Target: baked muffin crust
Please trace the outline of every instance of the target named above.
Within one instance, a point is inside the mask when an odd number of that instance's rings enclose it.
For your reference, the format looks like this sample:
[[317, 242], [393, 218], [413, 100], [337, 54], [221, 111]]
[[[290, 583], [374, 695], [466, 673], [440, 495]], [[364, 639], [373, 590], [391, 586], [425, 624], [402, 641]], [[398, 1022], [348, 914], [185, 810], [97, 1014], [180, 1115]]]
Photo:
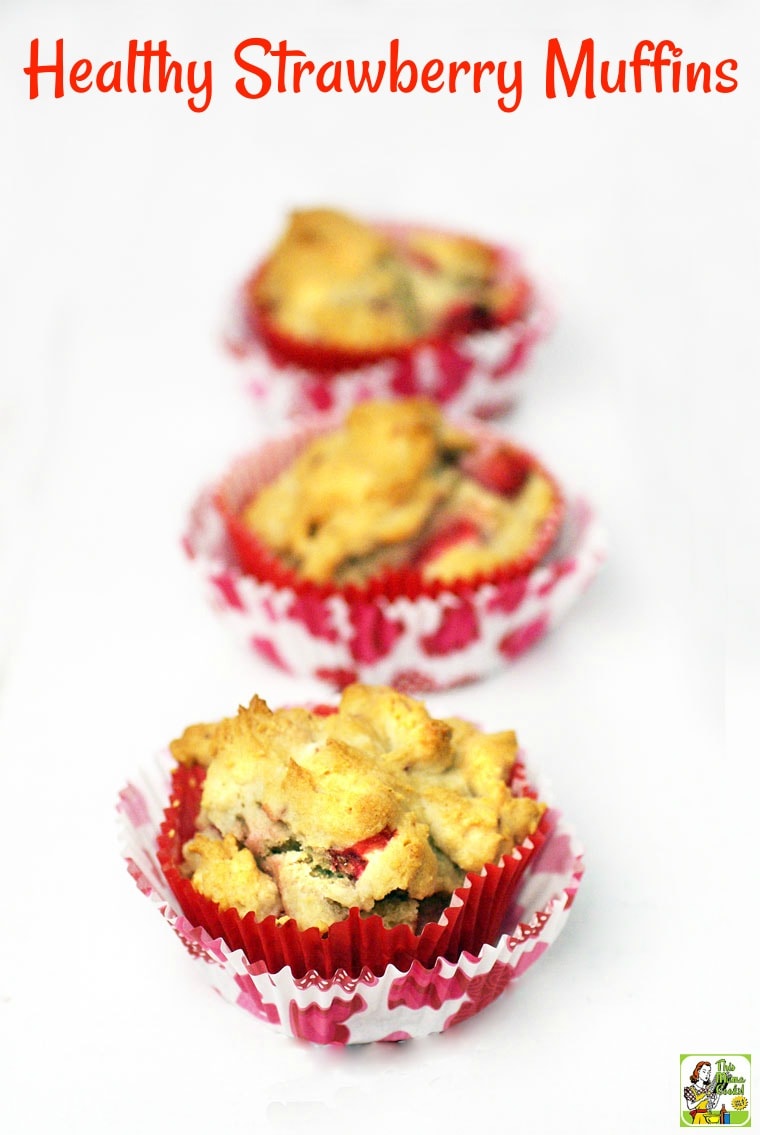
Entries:
[[499, 256], [493, 248], [474, 239], [421, 229], [391, 229], [370, 225], [337, 210], [322, 208], [294, 212], [282, 237], [250, 287], [250, 298], [255, 307], [279, 333], [298, 341], [336, 349], [382, 351], [403, 348], [417, 340], [444, 331], [453, 317], [482, 327], [514, 301], [517, 285], [499, 279]]
[[415, 926], [420, 900], [454, 891], [468, 871], [475, 871], [507, 854], [537, 828], [545, 806], [530, 799], [514, 797], [507, 784], [518, 751], [514, 732], [486, 734], [460, 719], [435, 720], [420, 702], [387, 688], [355, 685], [345, 689], [338, 711], [325, 717], [298, 707], [271, 711], [259, 697], [216, 725], [192, 726], [170, 748], [180, 763], [206, 767], [197, 834], [184, 848], [185, 869], [197, 890], [225, 908], [295, 919], [301, 929], [316, 925], [321, 930], [346, 917], [350, 908], [381, 915], [389, 926], [401, 922]]
[[[288, 468], [262, 489], [243, 511], [242, 521], [260, 541], [301, 577], [320, 583], [362, 583], [385, 568], [418, 563], [424, 579], [448, 582], [488, 572], [520, 557], [533, 546], [541, 527], [557, 503], [557, 492], [549, 478], [535, 468], [526, 469], [522, 482], [509, 496], [492, 491], [466, 472], [466, 457], [475, 444], [466, 433], [447, 424], [438, 407], [422, 398], [393, 402], [365, 402], [352, 409], [342, 427], [313, 439]], [[465, 520], [467, 529], [452, 543], [438, 538]]]

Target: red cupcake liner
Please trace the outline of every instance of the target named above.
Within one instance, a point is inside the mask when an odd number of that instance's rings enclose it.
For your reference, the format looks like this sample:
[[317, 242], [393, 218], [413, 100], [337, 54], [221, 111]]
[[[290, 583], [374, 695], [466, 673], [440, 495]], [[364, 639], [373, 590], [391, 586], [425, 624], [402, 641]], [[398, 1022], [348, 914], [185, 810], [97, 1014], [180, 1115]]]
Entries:
[[[196, 962], [196, 974], [225, 999], [281, 1033], [317, 1044], [339, 1045], [407, 1040], [445, 1031], [485, 1009], [540, 959], [567, 923], [584, 871], [583, 850], [561, 814], [553, 809], [546, 822], [551, 829], [539, 853], [533, 854], [509, 906], [498, 942], [483, 947], [476, 956], [464, 953], [453, 962], [439, 956], [429, 967], [416, 960], [404, 971], [390, 964], [380, 977], [365, 967], [358, 979], [339, 969], [330, 979], [312, 971], [296, 978], [288, 966], [271, 973], [264, 962], [249, 962], [241, 949], [233, 949], [184, 914], [166, 880], [156, 854], [165, 803], [170, 794], [172, 760], [166, 752], [122, 789], [118, 803], [120, 841], [130, 875]], [[527, 791], [524, 777], [516, 772], [512, 779], [515, 792]], [[549, 788], [540, 788], [541, 798], [551, 797]]]
[[[364, 917], [354, 908], [346, 920], [334, 924], [322, 935], [316, 927], [302, 931], [291, 918], [280, 924], [271, 916], [259, 922], [252, 912], [241, 918], [235, 909], [222, 910], [218, 904], [198, 893], [180, 871], [183, 844], [195, 834], [195, 821], [199, 808], [205, 769], [180, 766], [173, 772], [170, 798], [158, 836], [156, 854], [164, 876], [187, 918], [195, 925], [203, 927], [214, 939], [220, 938], [233, 950], [241, 949], [250, 965], [260, 964], [272, 975], [287, 967], [296, 980], [313, 973], [328, 981], [340, 972], [355, 980], [367, 971], [379, 977], [391, 966], [405, 973], [415, 962], [428, 968], [441, 958], [454, 963], [464, 954], [477, 956], [485, 945], [494, 945], [501, 934], [511, 901], [532, 858], [539, 853], [552, 829], [552, 812], [545, 813], [536, 831], [497, 864], [487, 864], [481, 873], [469, 872], [463, 885], [456, 890], [438, 922], [425, 925], [418, 934], [406, 925], [385, 929], [379, 916]], [[523, 771], [517, 764], [510, 782], [517, 787]], [[527, 786], [517, 793], [535, 795]]]

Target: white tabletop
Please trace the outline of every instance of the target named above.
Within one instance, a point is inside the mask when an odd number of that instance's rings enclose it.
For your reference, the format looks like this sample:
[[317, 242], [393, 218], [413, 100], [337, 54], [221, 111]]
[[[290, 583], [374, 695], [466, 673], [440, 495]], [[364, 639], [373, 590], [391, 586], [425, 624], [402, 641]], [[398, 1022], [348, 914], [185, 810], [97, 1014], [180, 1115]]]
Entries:
[[[3, 791], [0, 1010], [0, 1124], [4, 1132], [141, 1133], [193, 1130], [368, 1132], [482, 1122], [499, 1131], [667, 1132], [678, 1125], [680, 1052], [752, 1052], [749, 920], [757, 874], [750, 872], [751, 734], [738, 728], [730, 754], [724, 739], [726, 500], [744, 514], [746, 493], [726, 444], [727, 413], [749, 405], [757, 321], [749, 307], [757, 257], [755, 154], [758, 54], [750, 3], [641, 5], [626, 14], [600, 3], [511, 6], [486, 0], [372, 4], [336, 0], [193, 5], [174, 0], [106, 6], [70, 1], [7, 4], [0, 16], [2, 83], [0, 422], [0, 747]], [[522, 403], [498, 428], [535, 449], [566, 484], [585, 491], [604, 517], [612, 549], [606, 569], [560, 627], [510, 669], [481, 684], [429, 698], [436, 713], [463, 713], [490, 728], [513, 727], [587, 848], [587, 871], [568, 925], [553, 949], [491, 1008], [443, 1037], [339, 1052], [290, 1041], [208, 992], [191, 960], [129, 878], [116, 846], [114, 804], [119, 786], [189, 722], [224, 715], [258, 691], [272, 704], [319, 696], [319, 686], [287, 679], [233, 645], [201, 595], [177, 542], [190, 501], [234, 456], [268, 433], [219, 343], [229, 291], [273, 239], [291, 206], [331, 203], [370, 216], [422, 220], [514, 243], [555, 301], [557, 325], [532, 366]], [[287, 40], [316, 59], [381, 57], [394, 36], [410, 58], [523, 60], [524, 90], [516, 112], [500, 112], [493, 89], [477, 94], [273, 94], [254, 102], [235, 93], [234, 45], [255, 36]], [[555, 35], [573, 52], [591, 35], [600, 58], [628, 59], [640, 38], [673, 37], [689, 61], [739, 60], [736, 93], [622, 94], [545, 98], [545, 43]], [[68, 62], [125, 58], [129, 38], [166, 38], [175, 58], [214, 61], [214, 93], [208, 110], [193, 114], [181, 95], [72, 93], [29, 101], [25, 66], [33, 37], [50, 58], [61, 36]], [[746, 607], [732, 625], [729, 706], [748, 684]]]

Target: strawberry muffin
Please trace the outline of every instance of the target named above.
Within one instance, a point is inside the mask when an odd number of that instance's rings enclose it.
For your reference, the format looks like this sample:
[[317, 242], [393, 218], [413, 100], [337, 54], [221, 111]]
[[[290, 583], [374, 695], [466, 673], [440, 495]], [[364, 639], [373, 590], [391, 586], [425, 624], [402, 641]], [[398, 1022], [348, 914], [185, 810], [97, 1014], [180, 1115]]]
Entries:
[[514, 397], [517, 376], [546, 323], [546, 316], [513, 253], [473, 237], [417, 226], [370, 223], [328, 207], [294, 211], [280, 240], [242, 287], [228, 342], [245, 364], [253, 393], [268, 401], [270, 411], [281, 407], [292, 414], [342, 410], [367, 397], [426, 395], [460, 413], [489, 417], [504, 410]]

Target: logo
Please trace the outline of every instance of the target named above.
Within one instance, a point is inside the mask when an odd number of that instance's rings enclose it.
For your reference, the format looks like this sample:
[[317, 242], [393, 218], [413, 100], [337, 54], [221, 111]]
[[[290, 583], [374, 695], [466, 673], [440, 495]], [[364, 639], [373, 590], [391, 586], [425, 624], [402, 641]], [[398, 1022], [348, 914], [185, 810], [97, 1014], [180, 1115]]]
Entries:
[[681, 1104], [680, 1127], [711, 1126], [751, 1127], [750, 1067], [752, 1057], [748, 1054], [680, 1054], [680, 1096]]

